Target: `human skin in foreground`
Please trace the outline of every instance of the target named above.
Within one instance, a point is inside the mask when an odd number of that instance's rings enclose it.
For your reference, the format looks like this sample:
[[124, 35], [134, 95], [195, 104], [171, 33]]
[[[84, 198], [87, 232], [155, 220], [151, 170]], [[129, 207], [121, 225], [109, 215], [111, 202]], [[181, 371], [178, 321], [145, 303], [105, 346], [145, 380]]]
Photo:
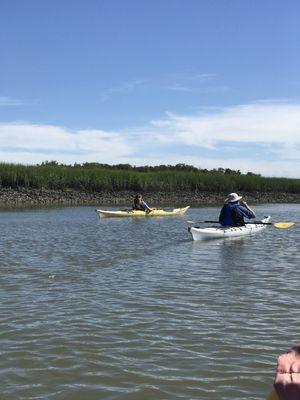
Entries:
[[277, 362], [277, 366], [275, 378], [274, 383], [274, 389], [268, 398], [268, 400], [300, 400], [300, 343], [295, 344], [291, 350], [286, 353], [279, 356]]

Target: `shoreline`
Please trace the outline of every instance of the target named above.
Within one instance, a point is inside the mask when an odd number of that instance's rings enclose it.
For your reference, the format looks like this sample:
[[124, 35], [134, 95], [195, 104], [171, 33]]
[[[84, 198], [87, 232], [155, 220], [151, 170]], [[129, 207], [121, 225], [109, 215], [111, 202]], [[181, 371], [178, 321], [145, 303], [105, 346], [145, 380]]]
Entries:
[[[25, 188], [14, 189], [10, 188], [0, 188], [0, 207], [5, 208], [17, 208], [29, 206], [39, 206], [43, 207], [47, 206], [68, 205], [112, 206], [130, 206], [135, 195], [132, 191], [112, 192], [89, 192], [70, 190], [29, 189]], [[196, 192], [187, 192], [183, 193], [178, 191], [169, 193], [164, 192], [150, 193], [143, 193], [143, 197], [148, 204], [153, 207], [162, 206], [210, 206], [221, 205], [228, 193]], [[263, 193], [259, 192], [251, 193], [244, 193], [240, 193], [250, 204], [279, 203], [300, 203], [300, 194], [286, 193]]]

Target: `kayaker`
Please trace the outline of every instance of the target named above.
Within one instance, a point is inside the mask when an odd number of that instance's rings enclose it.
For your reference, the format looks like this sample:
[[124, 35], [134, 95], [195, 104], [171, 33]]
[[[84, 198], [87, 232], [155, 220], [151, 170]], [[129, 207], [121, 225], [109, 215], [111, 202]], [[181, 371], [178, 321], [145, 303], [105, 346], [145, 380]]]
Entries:
[[244, 226], [245, 224], [244, 218], [251, 219], [256, 217], [255, 213], [242, 198], [242, 196], [240, 196], [236, 193], [230, 193], [227, 197], [219, 215], [219, 223], [223, 226]]
[[141, 194], [137, 194], [134, 199], [133, 206], [132, 205], [132, 210], [140, 210], [148, 212], [148, 213], [153, 211], [147, 204], [143, 199], [142, 195]]
[[300, 400], [300, 343], [297, 343], [288, 352], [279, 356], [277, 362], [277, 366], [275, 378], [274, 383], [274, 388], [272, 392], [266, 400]]

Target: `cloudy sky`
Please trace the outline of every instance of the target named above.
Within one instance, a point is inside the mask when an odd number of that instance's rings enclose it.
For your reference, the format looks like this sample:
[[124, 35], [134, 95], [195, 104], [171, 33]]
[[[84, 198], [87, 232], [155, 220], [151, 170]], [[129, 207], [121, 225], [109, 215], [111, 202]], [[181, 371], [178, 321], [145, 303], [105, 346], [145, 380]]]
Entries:
[[114, 164], [151, 165], [185, 163], [204, 168], [229, 168], [255, 172], [268, 176], [300, 177], [300, 27], [299, 23], [300, 5], [299, 0], [254, 0], [250, 1], [232, 0], [75, 0], [53, 0], [49, 1], [27, 0], [0, 0], [0, 161], [30, 164], [53, 160], [67, 164], [93, 162]]

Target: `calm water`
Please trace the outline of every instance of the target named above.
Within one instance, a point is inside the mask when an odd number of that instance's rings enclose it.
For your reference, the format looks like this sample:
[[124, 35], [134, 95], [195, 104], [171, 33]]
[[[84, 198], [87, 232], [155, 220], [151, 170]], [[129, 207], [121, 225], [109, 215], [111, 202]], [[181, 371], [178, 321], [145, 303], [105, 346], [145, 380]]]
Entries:
[[142, 400], [208, 399], [221, 400], [264, 399], [271, 388], [277, 356], [295, 341], [299, 341], [300, 303], [299, 283], [300, 247], [300, 204], [255, 206], [258, 216], [271, 215], [274, 221], [292, 220], [298, 222], [295, 228], [288, 230], [279, 230], [269, 226], [264, 233], [246, 238], [225, 241], [193, 242], [188, 234], [186, 221], [190, 219], [217, 218], [218, 208], [191, 209], [185, 217], [153, 218], [140, 220], [120, 219], [99, 219], [92, 207], [81, 207], [1, 212], [0, 262], [1, 266], [0, 345], [0, 399], [46, 399], [95, 400], [99, 399]]

